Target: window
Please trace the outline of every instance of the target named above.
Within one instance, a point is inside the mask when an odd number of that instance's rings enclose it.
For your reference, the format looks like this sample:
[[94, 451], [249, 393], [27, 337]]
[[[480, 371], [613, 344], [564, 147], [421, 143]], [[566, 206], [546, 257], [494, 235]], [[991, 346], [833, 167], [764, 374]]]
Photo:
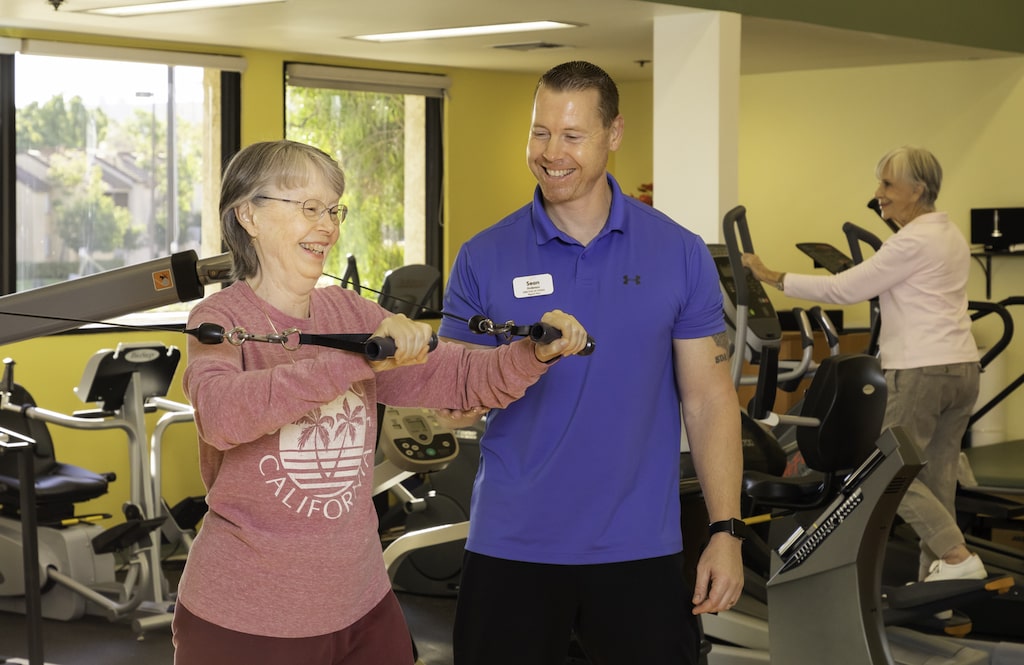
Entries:
[[0, 103], [14, 112], [13, 150], [1, 155], [6, 190], [12, 180], [15, 205], [3, 210], [0, 261], [3, 265], [2, 293], [32, 289], [193, 250], [199, 258], [221, 253], [217, 202], [221, 156], [238, 150], [237, 117], [222, 117], [224, 102], [237, 98], [238, 74], [245, 62], [237, 58], [102, 47], [24, 40], [14, 54], [0, 55], [7, 66], [0, 68]]
[[[379, 290], [386, 271], [403, 265], [424, 263], [441, 269], [441, 181], [442, 157], [440, 148], [441, 102], [448, 85], [448, 77], [298, 64], [286, 66], [286, 137], [318, 147], [336, 158], [346, 173], [346, 191], [343, 201], [350, 211], [336, 248], [327, 263], [326, 272], [340, 277], [346, 271], [348, 254], [355, 257], [362, 285]], [[439, 299], [432, 306], [439, 309]]]

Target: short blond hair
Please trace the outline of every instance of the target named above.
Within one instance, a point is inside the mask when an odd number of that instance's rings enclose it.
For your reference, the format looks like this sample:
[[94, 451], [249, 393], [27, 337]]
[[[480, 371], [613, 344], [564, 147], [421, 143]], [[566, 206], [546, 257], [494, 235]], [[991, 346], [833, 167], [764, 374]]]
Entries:
[[876, 177], [880, 180], [888, 167], [890, 179], [898, 180], [909, 184], [922, 185], [923, 191], [920, 202], [930, 207], [934, 205], [940, 190], [943, 176], [941, 166], [935, 156], [926, 149], [908, 145], [897, 148], [890, 151], [880, 159], [876, 168]]

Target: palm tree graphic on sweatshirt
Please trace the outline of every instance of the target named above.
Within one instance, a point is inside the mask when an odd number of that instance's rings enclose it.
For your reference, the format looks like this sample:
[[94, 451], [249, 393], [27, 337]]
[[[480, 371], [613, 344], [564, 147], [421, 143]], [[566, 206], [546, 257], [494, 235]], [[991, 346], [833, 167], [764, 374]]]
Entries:
[[321, 498], [331, 497], [342, 493], [359, 483], [365, 461], [364, 444], [368, 423], [366, 406], [362, 398], [350, 390], [329, 404], [314, 409], [294, 423], [283, 427], [280, 432], [280, 447], [281, 461], [291, 480], [299, 487]]

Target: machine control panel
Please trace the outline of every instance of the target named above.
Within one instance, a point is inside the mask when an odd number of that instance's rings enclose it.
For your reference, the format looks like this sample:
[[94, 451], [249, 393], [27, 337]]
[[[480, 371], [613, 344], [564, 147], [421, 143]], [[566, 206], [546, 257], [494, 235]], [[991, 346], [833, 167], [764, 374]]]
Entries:
[[763, 340], [775, 342], [781, 340], [782, 332], [776, 311], [762, 285], [747, 269], [743, 269], [741, 275], [736, 275], [729, 258], [728, 251], [724, 244], [708, 244], [707, 246], [712, 256], [720, 279], [726, 318], [734, 324], [737, 319], [737, 309], [740, 305], [736, 283], [737, 278], [745, 280], [750, 302], [746, 304], [748, 315], [747, 325], [755, 340]]
[[401, 469], [417, 473], [441, 470], [458, 455], [458, 443], [453, 431], [442, 426], [433, 409], [385, 407], [381, 424], [380, 445], [386, 458]]
[[809, 243], [797, 243], [795, 247], [814, 260], [814, 266], [823, 268], [833, 275], [853, 267], [854, 261], [832, 245], [825, 243]]

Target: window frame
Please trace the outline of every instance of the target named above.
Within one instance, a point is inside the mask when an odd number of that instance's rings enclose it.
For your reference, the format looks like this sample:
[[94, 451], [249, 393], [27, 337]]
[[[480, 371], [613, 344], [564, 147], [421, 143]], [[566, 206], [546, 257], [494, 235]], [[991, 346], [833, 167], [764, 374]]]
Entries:
[[[312, 64], [287, 60], [284, 64], [283, 98], [287, 99], [288, 86], [414, 95], [422, 95], [425, 99], [424, 158], [424, 263], [434, 267], [443, 275], [448, 267], [443, 263], [444, 203], [444, 162], [443, 141], [444, 105], [452, 81], [448, 75]], [[439, 288], [426, 305], [435, 311], [440, 311], [442, 294]], [[285, 109], [285, 125], [287, 126], [287, 109]]]
[[99, 46], [65, 42], [5, 39], [0, 45], [0, 296], [16, 293], [17, 284], [17, 184], [16, 143], [17, 129], [15, 123], [17, 114], [15, 94], [16, 80], [15, 53], [20, 52], [27, 55], [48, 55], [60, 57], [82, 57], [107, 60], [207, 67], [220, 69], [221, 102], [220, 115], [220, 169], [221, 173], [229, 158], [241, 149], [241, 74], [246, 66], [245, 58], [184, 52]]

